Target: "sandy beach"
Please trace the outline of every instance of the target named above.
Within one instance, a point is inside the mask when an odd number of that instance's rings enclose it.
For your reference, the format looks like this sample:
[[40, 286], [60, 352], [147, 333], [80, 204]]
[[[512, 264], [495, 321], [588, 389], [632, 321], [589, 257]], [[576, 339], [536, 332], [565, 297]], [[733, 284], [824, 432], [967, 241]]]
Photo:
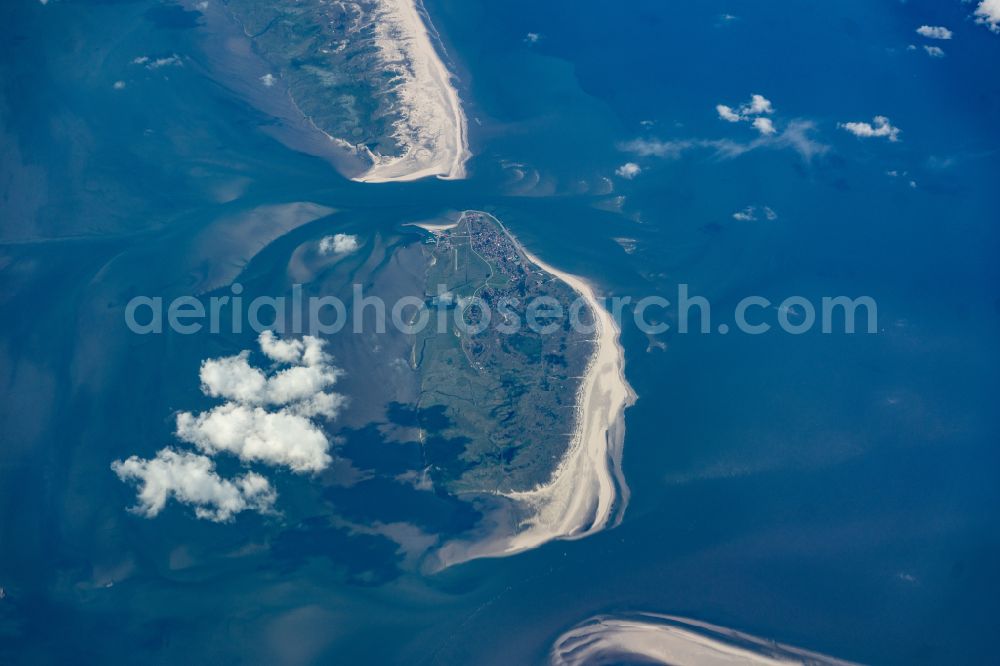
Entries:
[[737, 664], [769, 666], [787, 666], [795, 664], [808, 664], [834, 666], [848, 666], [852, 663], [818, 653], [779, 643], [727, 628], [679, 617], [649, 613], [637, 613], [624, 616], [597, 616], [559, 636], [550, 654], [550, 663], [554, 666], [569, 666], [626, 661], [705, 666], [729, 666]]
[[470, 156], [467, 138], [467, 121], [450, 73], [436, 50], [417, 0], [379, 0], [376, 20], [376, 43], [388, 70], [394, 74], [398, 84], [397, 92], [402, 109], [402, 119], [396, 122], [392, 136], [406, 149], [401, 156], [382, 156], [365, 149], [373, 165], [368, 171], [352, 180], [369, 183], [408, 181], [433, 176], [445, 179], [460, 179], [465, 177], [465, 163]]
[[442, 567], [476, 558], [506, 556], [534, 548], [554, 539], [579, 539], [619, 523], [629, 498], [629, 491], [621, 466], [624, 438], [624, 410], [635, 402], [636, 395], [624, 377], [624, 355], [617, 323], [599, 301], [592, 286], [581, 278], [554, 268], [526, 250], [514, 237], [510, 237], [525, 257], [544, 271], [563, 281], [584, 299], [594, 314], [596, 324], [594, 352], [578, 391], [576, 426], [570, 445], [548, 483], [527, 491], [502, 494], [518, 504], [530, 514], [513, 534], [497, 534], [475, 543], [453, 542], [444, 546], [437, 555]]
[[437, 224], [431, 223], [416, 222], [412, 223], [407, 223], [401, 226], [411, 226], [416, 227], [435, 235], [439, 234], [456, 227], [458, 223], [441, 223]]

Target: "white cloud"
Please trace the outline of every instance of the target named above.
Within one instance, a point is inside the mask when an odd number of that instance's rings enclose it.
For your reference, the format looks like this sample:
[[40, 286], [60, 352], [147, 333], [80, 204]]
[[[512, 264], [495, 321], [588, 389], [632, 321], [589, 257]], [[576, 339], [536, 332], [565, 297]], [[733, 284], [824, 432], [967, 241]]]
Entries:
[[731, 216], [738, 221], [755, 221], [759, 219], [759, 213], [764, 215], [767, 220], [772, 221], [776, 220], [778, 216], [774, 210], [767, 206], [760, 207], [754, 206], [746, 206], [748, 207], [736, 212]]
[[132, 64], [139, 65], [145, 65], [147, 69], [154, 70], [170, 66], [182, 66], [183, 62], [177, 54], [172, 55], [160, 58], [152, 59], [148, 56], [138, 56], [132, 60]]
[[110, 466], [122, 481], [138, 484], [137, 503], [131, 510], [149, 518], [157, 516], [170, 498], [195, 507], [196, 517], [219, 522], [228, 521], [236, 514], [246, 510], [253, 510], [264, 513], [271, 511], [276, 498], [276, 493], [266, 478], [254, 472], [249, 472], [231, 481], [220, 478], [211, 459], [204, 456], [166, 448], [159, 451], [154, 459], [146, 460], [133, 456], [124, 461], [116, 461]]
[[916, 31], [919, 35], [932, 39], [948, 40], [952, 39], [953, 35], [952, 31], [945, 27], [941, 26], [937, 26], [921, 25]]
[[[320, 360], [311, 359], [310, 354], [317, 339], [307, 335], [305, 346], [300, 360], [292, 361], [298, 365], [275, 372], [269, 377], [260, 369], [252, 367], [248, 362], [249, 350], [234, 356], [206, 360], [201, 367], [202, 390], [206, 395], [250, 405], [261, 406], [271, 405], [296, 407], [296, 403], [308, 400], [337, 382], [340, 376], [340, 370], [330, 365], [328, 357], [320, 351]], [[273, 360], [281, 360], [275, 356], [293, 353], [286, 345], [272, 343], [264, 353]]]
[[275, 82], [275, 78], [272, 73], [268, 73], [260, 77], [260, 80], [265, 87], [272, 87]]
[[525, 35], [524, 41], [528, 43], [537, 43], [541, 37], [539, 33], [530, 32]]
[[924, 45], [924, 48], [928, 55], [935, 58], [942, 58], [946, 55], [943, 49], [937, 46]]
[[766, 114], [773, 114], [774, 110], [772, 102], [762, 95], [758, 94], [752, 94], [750, 101], [743, 104], [736, 110], [727, 105], [719, 104], [715, 107], [720, 118], [729, 122], [751, 121], [754, 116], [760, 116]]
[[976, 22], [986, 26], [993, 32], [1000, 33], [1000, 0], [981, 0], [975, 12]]
[[811, 121], [799, 119], [788, 122], [784, 129], [779, 131], [772, 119], [766, 116], [774, 113], [774, 107], [771, 101], [759, 94], [753, 94], [750, 100], [735, 110], [728, 105], [718, 104], [715, 109], [721, 119], [730, 122], [748, 122], [761, 134], [758, 138], [745, 143], [729, 139], [702, 139], [694, 138], [663, 141], [655, 139], [639, 138], [619, 144], [619, 149], [641, 156], [653, 156], [675, 160], [685, 153], [697, 149], [712, 149], [718, 159], [731, 159], [760, 148], [787, 149], [795, 150], [807, 161], [828, 151], [829, 147], [814, 140], [811, 135], [816, 125]]
[[262, 333], [259, 338], [259, 342], [262, 352], [272, 361], [289, 364], [297, 363], [301, 362], [304, 345], [303, 341], [294, 339], [288, 340], [280, 340], [274, 335], [272, 331], [268, 330]]
[[750, 101], [741, 105], [737, 110], [730, 106], [723, 104], [716, 105], [716, 110], [720, 119], [733, 123], [742, 122], [749, 122], [763, 135], [774, 135], [776, 131], [773, 121], [765, 116], [774, 113], [773, 103], [761, 94], [752, 94]]
[[[332, 359], [323, 350], [323, 341], [311, 336], [292, 341], [278, 341], [270, 331], [264, 331], [259, 338], [261, 349], [270, 360], [290, 367], [272, 371], [270, 375], [250, 365], [248, 350], [234, 356], [206, 360], [202, 364], [200, 374], [203, 394], [226, 400], [224, 404], [198, 415], [183, 411], [177, 415], [176, 437], [196, 446], [204, 452], [212, 454], [224, 451], [235, 455], [245, 462], [259, 462], [286, 466], [297, 472], [313, 472], [322, 470], [330, 464], [329, 441], [321, 429], [309, 419], [316, 417], [334, 418], [347, 401], [342, 395], [326, 391], [341, 377], [341, 371], [332, 365]], [[276, 411], [268, 411], [266, 407], [277, 407]]]
[[126, 83], [122, 80], [117, 80], [119, 81], [115, 81], [113, 85], [113, 89], [117, 90], [121, 90], [125, 88], [126, 87]]
[[750, 103], [741, 107], [741, 113], [747, 115], [773, 114], [774, 110], [771, 102], [763, 96], [759, 94], [753, 94]]
[[283, 410], [269, 412], [262, 408], [229, 402], [196, 416], [185, 411], [177, 415], [176, 437], [198, 447], [202, 452], [213, 455], [222, 452], [233, 454], [245, 462], [259, 462], [285, 466], [298, 473], [322, 471], [332, 462], [329, 452], [329, 441], [323, 432], [307, 418]]
[[892, 125], [887, 117], [883, 116], [875, 116], [872, 123], [862, 122], [854, 122], [840, 123], [838, 126], [860, 138], [884, 137], [893, 142], [898, 141], [898, 137], [900, 130]]
[[642, 171], [641, 167], [637, 164], [632, 162], [627, 162], [616, 169], [615, 173], [620, 177], [630, 180], [639, 175]]
[[323, 254], [331, 254], [340, 255], [354, 253], [359, 247], [358, 236], [345, 234], [340, 233], [332, 236], [327, 236], [321, 239], [319, 245], [319, 251]]
[[262, 403], [267, 383], [267, 379], [261, 370], [251, 367], [248, 360], [249, 351], [245, 351], [236, 356], [205, 360], [202, 364], [200, 374], [203, 392], [212, 397], [219, 397], [257, 404]]
[[[259, 335], [260, 350], [274, 365], [266, 371], [251, 365], [249, 349], [233, 356], [204, 360], [199, 371], [203, 394], [224, 400], [223, 404], [203, 413], [180, 412], [176, 418], [176, 437], [211, 456], [223, 452], [235, 455], [245, 464], [258, 463], [284, 466], [299, 474], [324, 470], [332, 461], [329, 439], [313, 418], [334, 419], [346, 402], [346, 397], [328, 390], [342, 374], [324, 349], [324, 340], [307, 335], [300, 340], [279, 340], [268, 330]], [[234, 514], [248, 508], [265, 511], [275, 502], [276, 495], [265, 478], [252, 472], [229, 482], [216, 476], [212, 460], [202, 455], [178, 452], [170, 448], [161, 450], [153, 461], [133, 457], [123, 462], [117, 461], [111, 466], [122, 480], [141, 480], [137, 512], [153, 518], [170, 497], [195, 506], [198, 517], [226, 521]]]
[[754, 118], [753, 125], [762, 135], [772, 135], [777, 132], [771, 119], [764, 117]]
[[729, 122], [738, 122], [744, 119], [736, 112], [730, 107], [726, 105], [718, 104], [716, 109], [720, 118]]

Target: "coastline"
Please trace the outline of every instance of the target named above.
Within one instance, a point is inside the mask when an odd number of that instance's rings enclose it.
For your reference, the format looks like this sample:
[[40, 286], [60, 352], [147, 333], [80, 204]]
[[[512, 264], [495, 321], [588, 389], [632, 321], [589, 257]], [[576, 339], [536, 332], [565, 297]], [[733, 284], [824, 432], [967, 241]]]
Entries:
[[368, 183], [405, 182], [433, 176], [443, 179], [462, 179], [466, 177], [465, 163], [470, 157], [467, 120], [451, 75], [434, 45], [417, 0], [379, 0], [381, 16], [377, 18], [376, 43], [388, 65], [399, 63], [397, 73], [403, 80], [400, 89], [401, 102], [406, 108], [405, 118], [397, 123], [395, 135], [406, 147], [405, 153], [397, 157], [388, 157], [375, 154], [365, 146], [364, 151], [374, 164], [369, 170], [351, 180]]
[[624, 440], [624, 411], [638, 398], [624, 376], [624, 350], [620, 342], [620, 330], [610, 313], [601, 305], [592, 286], [582, 278], [556, 269], [525, 249], [500, 221], [487, 213], [475, 211], [486, 215], [498, 225], [527, 260], [565, 283], [584, 299], [593, 312], [597, 326], [595, 349], [577, 393], [576, 426], [568, 449], [548, 482], [531, 490], [500, 494], [530, 511], [532, 515], [521, 522], [514, 534], [492, 535], [479, 542], [449, 542], [437, 552], [439, 569], [476, 558], [509, 556], [558, 539], [570, 540], [582, 538], [618, 524], [628, 503], [630, 492], [621, 468]]
[[419, 228], [435, 236], [443, 232], [451, 229], [457, 226], [458, 223], [444, 223], [438, 224], [417, 222], [403, 224], [402, 226], [411, 226]]

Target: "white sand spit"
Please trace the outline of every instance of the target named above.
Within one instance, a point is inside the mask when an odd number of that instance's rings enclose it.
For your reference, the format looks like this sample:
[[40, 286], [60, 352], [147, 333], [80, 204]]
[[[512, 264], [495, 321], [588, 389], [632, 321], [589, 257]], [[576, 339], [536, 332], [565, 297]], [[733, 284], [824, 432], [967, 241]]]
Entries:
[[353, 180], [367, 183], [407, 181], [433, 176], [448, 179], [465, 178], [465, 163], [470, 156], [467, 140], [467, 121], [450, 73], [436, 50], [417, 4], [419, 0], [379, 0], [376, 12], [376, 31], [375, 42], [386, 68], [394, 77], [402, 117], [393, 126], [393, 136], [405, 151], [399, 156], [380, 155], [365, 149], [373, 163], [373, 167]]
[[729, 666], [740, 665], [787, 666], [792, 665], [837, 666], [852, 666], [849, 662], [758, 637], [731, 629], [680, 617], [648, 613], [638, 613], [624, 616], [597, 616], [566, 632], [557, 639], [550, 654], [550, 663], [556, 666], [634, 662], [668, 664], [679, 666]]

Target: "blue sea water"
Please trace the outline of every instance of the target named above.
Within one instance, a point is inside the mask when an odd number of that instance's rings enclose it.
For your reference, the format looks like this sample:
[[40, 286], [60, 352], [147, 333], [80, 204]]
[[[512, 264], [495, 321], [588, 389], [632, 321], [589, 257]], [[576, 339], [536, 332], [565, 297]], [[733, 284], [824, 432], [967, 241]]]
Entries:
[[[0, 661], [15, 663], [249, 662], [254, 663], [540, 663], [560, 632], [599, 612], [652, 611], [696, 618], [848, 659], [876, 663], [971, 663], [989, 661], [998, 611], [997, 540], [998, 236], [995, 193], [1000, 167], [1000, 84], [994, 75], [1000, 38], [970, 20], [962, 2], [846, 2], [805, 7], [793, 2], [474, 3], [463, 0], [428, 0], [427, 7], [462, 86], [474, 152], [469, 179], [372, 186], [346, 182], [321, 160], [289, 150], [263, 132], [271, 121], [214, 81], [202, 54], [197, 15], [154, 2], [60, 2], [8, 2], [0, 12], [0, 138], [4, 193], [0, 226], [0, 380], [0, 587]], [[345, 487], [336, 470], [318, 479], [278, 475], [282, 521], [246, 514], [224, 526], [198, 521], [176, 504], [151, 521], [126, 513], [134, 494], [109, 471], [111, 459], [149, 454], [171, 442], [172, 413], [210, 406], [196, 384], [201, 360], [253, 346], [253, 334], [134, 336], [123, 327], [122, 305], [135, 294], [217, 293], [238, 280], [250, 295], [283, 293], [297, 248], [332, 232], [357, 233], [367, 247], [398, 248], [415, 241], [399, 224], [468, 208], [491, 210], [547, 262], [590, 279], [606, 295], [674, 297], [684, 282], [724, 319], [744, 296], [872, 296], [878, 303], [878, 334], [664, 334], [651, 338], [625, 321], [626, 375], [640, 398], [627, 413], [624, 470], [633, 495], [621, 526], [584, 540], [554, 543], [511, 558], [475, 561], [434, 575], [419, 574], [384, 537], [353, 534], [333, 520], [405, 522], [435, 533], [459, 533], [478, 520], [470, 505], [376, 477]], [[750, 126], [719, 121], [715, 104], [740, 105], [755, 92], [772, 99], [779, 128], [797, 119], [815, 124], [808, 137], [826, 151], [808, 160], [792, 148], [767, 145], [730, 159], [696, 147], [675, 158], [633, 155], [621, 149], [627, 141], [754, 140]], [[390, 444], [362, 416], [375, 369], [353, 364], [341, 357], [355, 406], [342, 423], [340, 452], [360, 469], [406, 470], [417, 453], [410, 444]], [[334, 210], [309, 223], [250, 239], [215, 235], [221, 221], [254, 208], [311, 201]], [[900, 141], [859, 140], [836, 126], [880, 115], [901, 129]], [[951, 26], [945, 58], [929, 58], [914, 28], [923, 24]], [[369, 269], [363, 257], [317, 278], [316, 289], [339, 290]], [[129, 64], [138, 55], [176, 55], [184, 65], [152, 71]], [[736, 220], [746, 206], [773, 208], [777, 219]], [[626, 160], [643, 168], [633, 181], [613, 175]]]

